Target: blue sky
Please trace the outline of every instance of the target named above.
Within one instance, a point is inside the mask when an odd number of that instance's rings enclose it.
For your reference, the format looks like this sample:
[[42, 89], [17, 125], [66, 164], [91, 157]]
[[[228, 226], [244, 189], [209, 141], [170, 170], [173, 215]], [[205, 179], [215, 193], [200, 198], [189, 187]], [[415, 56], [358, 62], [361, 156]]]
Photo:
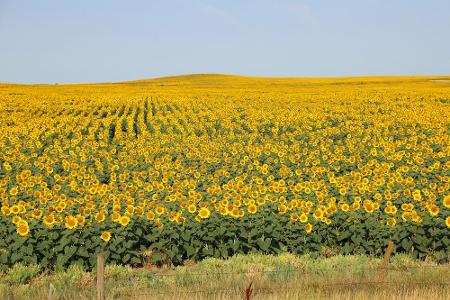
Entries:
[[0, 0], [0, 82], [43, 83], [119, 81], [191, 73], [220, 73], [263, 76], [300, 76], [411, 75], [450, 75], [450, 0], [440, 0], [235, 0], [212, 1], [204, 0], [165, 1], [63, 0]]

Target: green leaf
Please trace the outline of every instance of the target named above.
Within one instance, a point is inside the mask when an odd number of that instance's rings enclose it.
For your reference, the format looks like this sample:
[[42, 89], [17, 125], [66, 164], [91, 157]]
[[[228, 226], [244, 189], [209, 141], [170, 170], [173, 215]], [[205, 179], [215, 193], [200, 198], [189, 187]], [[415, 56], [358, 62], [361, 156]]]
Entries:
[[412, 247], [413, 246], [413, 242], [407, 238], [406, 238], [401, 241], [401, 246], [405, 251], [409, 251]]
[[347, 239], [351, 236], [352, 236], [352, 232], [348, 231], [346, 231], [344, 232], [339, 234], [336, 241], [341, 242]]
[[77, 247], [75, 246], [66, 246], [64, 249], [65, 257], [66, 255], [67, 259], [69, 259], [76, 253], [77, 249]]
[[80, 256], [88, 258], [89, 256], [89, 254], [86, 248], [82, 247], [79, 247], [76, 253], [79, 257]]
[[262, 251], [267, 252], [271, 244], [272, 240], [272, 238], [268, 238], [264, 239], [265, 238], [261, 238], [257, 239], [257, 244]]

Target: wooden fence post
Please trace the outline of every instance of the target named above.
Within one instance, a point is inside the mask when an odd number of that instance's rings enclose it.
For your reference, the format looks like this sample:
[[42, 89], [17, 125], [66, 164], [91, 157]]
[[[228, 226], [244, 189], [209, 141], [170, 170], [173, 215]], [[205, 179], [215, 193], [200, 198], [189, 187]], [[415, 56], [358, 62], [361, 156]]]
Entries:
[[104, 300], [104, 256], [103, 252], [97, 253], [97, 300]]
[[386, 249], [384, 256], [383, 262], [381, 266], [380, 265], [379, 281], [382, 282], [384, 281], [386, 270], [388, 266], [390, 258], [391, 255], [394, 247], [394, 244], [392, 240], [390, 240]]

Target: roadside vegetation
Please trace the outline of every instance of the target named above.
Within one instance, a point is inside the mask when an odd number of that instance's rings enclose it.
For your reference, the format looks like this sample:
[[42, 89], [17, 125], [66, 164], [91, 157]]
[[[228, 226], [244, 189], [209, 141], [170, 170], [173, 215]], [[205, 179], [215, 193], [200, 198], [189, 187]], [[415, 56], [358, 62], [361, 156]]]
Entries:
[[[384, 279], [380, 281], [380, 268], [383, 259], [364, 256], [346, 256], [338, 255], [326, 257], [326, 252], [321, 255], [301, 255], [283, 254], [278, 256], [266, 255], [237, 255], [227, 260], [209, 258], [197, 263], [185, 262], [184, 266], [175, 267], [167, 265], [160, 267], [150, 265], [137, 269], [127, 266], [107, 265], [105, 271], [105, 299], [242, 299], [246, 288], [252, 283], [253, 290], [251, 299], [439, 299], [448, 299], [450, 295], [450, 265], [425, 260], [419, 261], [403, 254], [392, 257]], [[96, 272], [87, 272], [75, 265], [70, 267], [65, 271], [50, 272], [42, 269], [37, 265], [26, 266], [19, 264], [1, 274], [0, 285], [0, 299], [47, 299], [50, 295], [52, 299], [94, 299], [96, 295]]]

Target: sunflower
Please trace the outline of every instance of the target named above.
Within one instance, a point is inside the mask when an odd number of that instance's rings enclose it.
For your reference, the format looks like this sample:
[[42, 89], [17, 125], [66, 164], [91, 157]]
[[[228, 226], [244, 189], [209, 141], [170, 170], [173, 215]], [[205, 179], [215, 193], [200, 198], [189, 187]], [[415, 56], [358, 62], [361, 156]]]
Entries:
[[97, 213], [96, 213], [95, 217], [96, 221], [100, 223], [104, 221], [106, 218], [105, 214], [103, 212], [99, 212]]
[[176, 222], [178, 219], [178, 213], [176, 212], [171, 212], [171, 214], [169, 216], [169, 221], [172, 222]]
[[21, 217], [17, 216], [14, 216], [12, 219], [12, 223], [16, 225], [21, 221], [22, 221]]
[[55, 218], [53, 214], [49, 214], [51, 215], [46, 215], [43, 219], [44, 224], [49, 227], [53, 226], [56, 222]]
[[347, 203], [344, 203], [340, 206], [342, 211], [347, 212], [349, 211], [350, 207]]
[[196, 206], [194, 205], [196, 204], [190, 204], [188, 207], [189, 214], [190, 213], [195, 213], [197, 210]]
[[434, 205], [430, 206], [428, 210], [430, 215], [433, 216], [437, 216], [439, 213], [439, 207], [435, 206], [437, 205]]
[[403, 212], [401, 216], [402, 220], [406, 222], [410, 217], [411, 215], [411, 213], [406, 211], [407, 212]]
[[9, 215], [10, 213], [10, 208], [6, 206], [2, 206], [1, 211], [3, 214], [4, 215]]
[[394, 218], [387, 218], [387, 220], [386, 220], [388, 225], [393, 227], [394, 226], [396, 225], [396, 219]]
[[128, 215], [133, 215], [135, 210], [135, 207], [132, 205], [128, 205], [126, 209], [127, 216]]
[[364, 204], [364, 208], [367, 213], [373, 213], [374, 211], [374, 204], [373, 206], [372, 202], [368, 201], [366, 202], [365, 200]]
[[229, 213], [232, 217], [237, 218], [241, 217], [240, 216], [240, 212], [238, 208], [236, 207], [231, 207], [233, 208], [229, 209]]
[[111, 237], [111, 233], [108, 231], [103, 231], [101, 235], [101, 239], [105, 242], [107, 243], [110, 239]]
[[77, 227], [78, 223], [78, 219], [72, 216], [67, 216], [69, 217], [66, 217], [65, 227], [69, 229], [73, 229]]
[[443, 199], [443, 203], [445, 208], [450, 208], [450, 194], [448, 195], [446, 195]]
[[155, 218], [155, 214], [154, 212], [150, 210], [150, 212], [149, 210], [146, 214], [146, 218], [149, 220], [154, 220]]
[[306, 233], [311, 233], [313, 228], [313, 225], [309, 223], [305, 225], [304, 229]]
[[257, 212], [257, 206], [254, 204], [250, 204], [247, 209], [249, 213], [254, 214]]
[[283, 204], [281, 204], [278, 209], [279, 213], [279, 214], [283, 214], [286, 213], [287, 210], [287, 206]]
[[120, 218], [120, 214], [116, 212], [114, 212], [111, 216], [112, 221], [115, 222], [119, 222]]
[[205, 207], [202, 207], [199, 211], [198, 216], [203, 219], [209, 218], [211, 213], [209, 209]]
[[76, 217], [77, 220], [80, 225], [84, 224], [85, 220], [85, 217], [79, 214], [77, 214]]
[[156, 208], [156, 210], [155, 210], [158, 215], [160, 215], [164, 214], [165, 210], [164, 206], [160, 205], [159, 204]]
[[297, 221], [299, 217], [297, 213], [296, 214], [295, 212], [291, 214], [290, 219], [292, 221]]
[[298, 220], [302, 223], [306, 223], [308, 221], [308, 217], [306, 213], [302, 213], [299, 218]]
[[314, 212], [313, 216], [316, 220], [321, 219], [323, 216], [323, 211], [320, 209], [318, 209]]
[[160, 218], [156, 218], [155, 220], [155, 224], [159, 227], [162, 227], [163, 225], [162, 220], [161, 222]]
[[128, 216], [124, 215], [125, 216], [121, 216], [119, 220], [119, 223], [123, 226], [127, 226], [130, 221], [130, 218]]
[[10, 193], [13, 197], [14, 196], [18, 194], [18, 187], [13, 187], [12, 189], [11, 187]]
[[18, 214], [20, 211], [20, 209], [18, 205], [13, 205], [12, 207], [11, 205], [10, 212], [14, 214]]
[[22, 220], [17, 223], [16, 228], [17, 233], [21, 236], [27, 236], [29, 233], [30, 229], [28, 223], [24, 220]]
[[449, 228], [450, 228], [450, 216], [448, 216], [445, 221], [446, 226]]
[[321, 221], [328, 225], [330, 225], [332, 222], [332, 220], [326, 217], [323, 217], [322, 216]]

